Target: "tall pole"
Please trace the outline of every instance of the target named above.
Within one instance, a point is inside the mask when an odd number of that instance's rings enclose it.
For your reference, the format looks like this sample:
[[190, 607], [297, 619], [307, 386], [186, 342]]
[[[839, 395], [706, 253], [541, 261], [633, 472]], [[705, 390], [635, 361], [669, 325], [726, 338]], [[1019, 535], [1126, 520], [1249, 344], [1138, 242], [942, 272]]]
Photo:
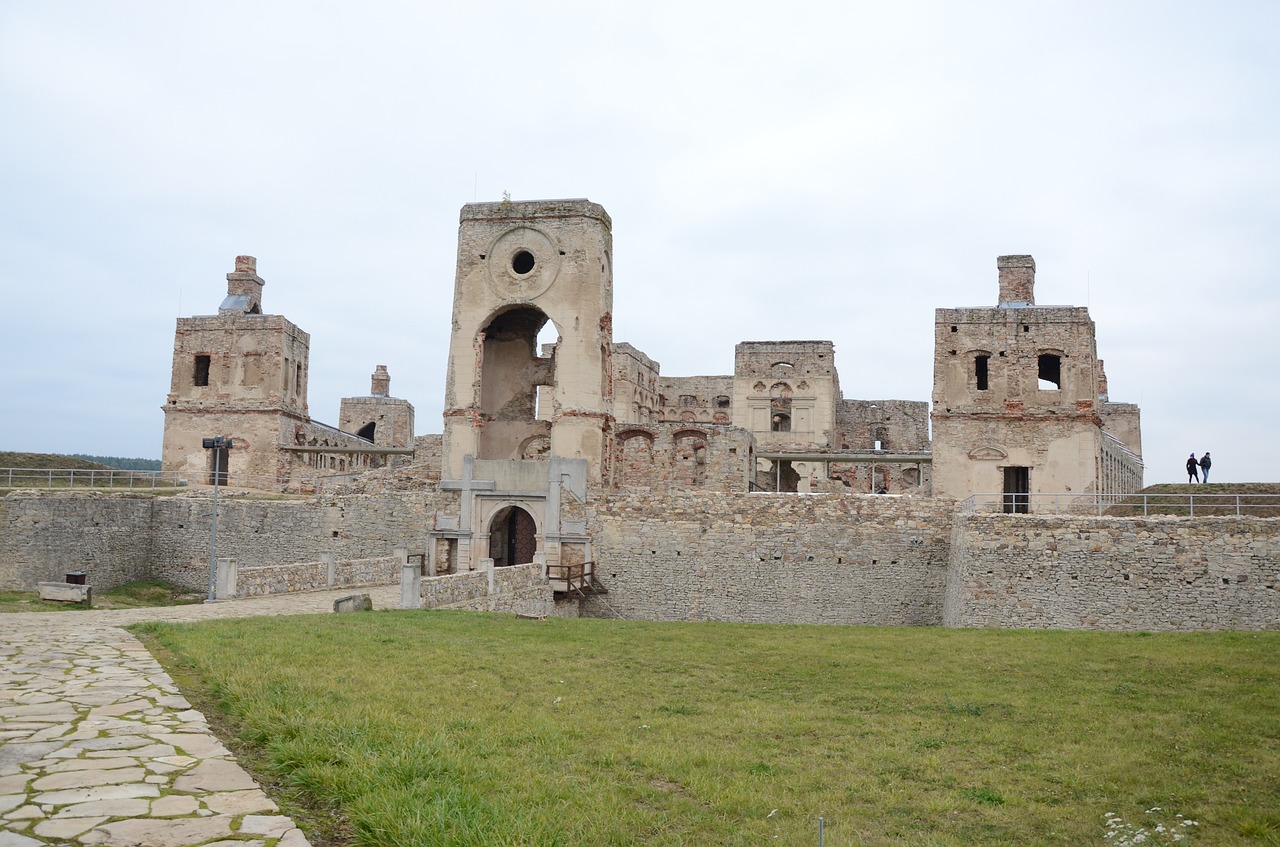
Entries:
[[[212, 519], [211, 524], [211, 536], [209, 566], [208, 593], [206, 602], [212, 603], [215, 599], [216, 564], [216, 535], [218, 515], [218, 491], [221, 482], [220, 471], [220, 455], [222, 451], [219, 447], [214, 447], [215, 464]], [[221, 442], [221, 437], [216, 441]]]

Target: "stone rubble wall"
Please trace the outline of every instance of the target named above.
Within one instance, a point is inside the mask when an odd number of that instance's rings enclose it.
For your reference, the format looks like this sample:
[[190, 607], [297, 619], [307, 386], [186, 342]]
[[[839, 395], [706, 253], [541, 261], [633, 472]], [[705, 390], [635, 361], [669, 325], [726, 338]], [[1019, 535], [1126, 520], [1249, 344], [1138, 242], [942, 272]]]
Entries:
[[[436, 508], [435, 492], [410, 494], [379, 494], [326, 497], [313, 500], [270, 501], [234, 498], [219, 500], [218, 556], [236, 558], [241, 569], [301, 561], [316, 561], [322, 553], [332, 553], [338, 561], [389, 555], [397, 547], [409, 548], [410, 553], [423, 553]], [[211, 505], [209, 499], [178, 498], [159, 502], [153, 533], [152, 577], [197, 590], [207, 582]], [[398, 572], [390, 579], [398, 581]]]
[[956, 516], [943, 619], [945, 626], [992, 626], [1070, 629], [1179, 631], [1280, 629], [1280, 519], [1226, 517], [1186, 518], [1113, 518], [982, 514]]
[[238, 568], [235, 597], [244, 597], [318, 590], [345, 587], [359, 587], [394, 584], [400, 577], [401, 563], [394, 555], [372, 558], [335, 561], [334, 581], [329, 583], [327, 562], [302, 562], [258, 567]]
[[423, 608], [519, 613], [529, 615], [555, 615], [555, 605], [550, 585], [543, 576], [540, 563], [494, 568], [494, 591], [490, 594], [488, 572], [484, 570], [422, 578]]
[[633, 425], [618, 426], [613, 442], [612, 468], [614, 486], [631, 490], [659, 491], [700, 488], [706, 491], [745, 491], [748, 484], [751, 444], [750, 434], [740, 428], [723, 426], [701, 426], [682, 423], [662, 423], [645, 426]]
[[[46, 492], [22, 490], [0, 497], [0, 590], [35, 590], [39, 581], [62, 582], [68, 572], [85, 571], [89, 582], [100, 592], [125, 583], [147, 578], [151, 568], [151, 536], [155, 503], [160, 499], [149, 495], [114, 494], [95, 492]], [[207, 580], [208, 537], [205, 541], [205, 572]]]
[[890, 452], [928, 452], [931, 448], [929, 437], [929, 403], [922, 401], [888, 400], [839, 400], [835, 408], [835, 427], [832, 448], [843, 451], [871, 451], [877, 440], [881, 441], [881, 449]]
[[[1280, 519], [1229, 517], [1106, 518], [1098, 516], [958, 514], [952, 501], [923, 497], [663, 491], [615, 495], [571, 511], [594, 538], [591, 557], [609, 594], [578, 603], [581, 615], [611, 618], [873, 625], [995, 626], [1106, 630], [1280, 629]], [[96, 593], [133, 580], [163, 579], [202, 593], [207, 587], [211, 503], [208, 499], [94, 492], [17, 491], [0, 498], [0, 590], [34, 590], [40, 581], [61, 582], [69, 571], [85, 571]], [[220, 499], [218, 556], [238, 559], [242, 591], [253, 586], [324, 587], [328, 570], [316, 561], [327, 552], [341, 562], [385, 562], [396, 547], [422, 553], [442, 494], [416, 492], [290, 500]], [[496, 569], [497, 593], [490, 595], [485, 571], [422, 580], [426, 606], [556, 614], [551, 594], [535, 565]], [[399, 564], [386, 564], [386, 583], [399, 581]]]
[[673, 493], [660, 496], [613, 496], [595, 508], [591, 526], [597, 575], [610, 593], [582, 602], [582, 616], [678, 621], [717, 621], [867, 625], [940, 625], [953, 504], [926, 499], [826, 494], [719, 493], [711, 496]]
[[[39, 581], [63, 581], [66, 572], [83, 570], [99, 593], [134, 580], [161, 579], [195, 592], [207, 589], [212, 503], [208, 496], [159, 497], [85, 492], [49, 493], [22, 491], [0, 498], [0, 590], [33, 590]], [[413, 553], [424, 553], [440, 495], [429, 491], [409, 494], [356, 495], [298, 500], [272, 500], [220, 497], [217, 533], [218, 556], [237, 559], [240, 570], [316, 559], [328, 552], [340, 561], [386, 556], [401, 546]]]

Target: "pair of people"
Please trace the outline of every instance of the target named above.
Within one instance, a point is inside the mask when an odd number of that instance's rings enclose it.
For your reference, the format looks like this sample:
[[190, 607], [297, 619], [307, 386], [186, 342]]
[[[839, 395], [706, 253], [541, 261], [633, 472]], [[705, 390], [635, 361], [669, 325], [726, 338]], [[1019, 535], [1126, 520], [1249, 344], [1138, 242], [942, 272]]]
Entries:
[[1201, 481], [1198, 471], [1202, 472], [1203, 478], [1203, 482], [1207, 483], [1210, 469], [1212, 464], [1209, 452], [1205, 452], [1203, 456], [1198, 462], [1194, 453], [1191, 453], [1189, 458], [1186, 463], [1186, 469], [1189, 477], [1188, 483]]

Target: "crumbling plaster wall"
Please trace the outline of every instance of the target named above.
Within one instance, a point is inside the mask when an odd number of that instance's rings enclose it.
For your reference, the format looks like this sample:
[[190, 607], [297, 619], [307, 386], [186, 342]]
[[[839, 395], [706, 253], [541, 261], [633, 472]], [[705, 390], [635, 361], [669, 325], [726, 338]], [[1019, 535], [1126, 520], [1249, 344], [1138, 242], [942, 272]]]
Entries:
[[773, 341], [743, 342], [736, 345], [732, 399], [734, 424], [753, 432], [759, 451], [822, 449], [831, 448], [835, 422], [835, 404], [841, 397], [832, 341]]
[[942, 495], [992, 494], [1004, 491], [1004, 468], [1009, 466], [1030, 467], [1031, 494], [1094, 493], [1101, 460], [1101, 431], [1097, 426], [1076, 416], [1030, 418], [1013, 413], [1005, 416], [979, 417], [934, 417], [933, 490]]
[[[461, 210], [448, 372], [446, 376], [444, 476], [458, 479], [464, 457], [518, 459], [523, 437], [490, 438], [487, 429], [509, 429], [521, 422], [531, 433], [537, 421], [527, 414], [520, 421], [502, 420], [485, 406], [486, 384], [505, 378], [500, 362], [494, 362], [484, 331], [516, 310], [536, 310], [552, 321], [559, 336], [551, 362], [536, 365], [553, 375], [550, 445], [555, 455], [588, 460], [591, 477], [598, 482], [606, 475], [607, 435], [612, 426], [612, 221], [601, 206], [583, 199], [469, 204]], [[529, 379], [542, 379], [546, 374], [530, 374]]]
[[204, 438], [219, 436], [232, 436], [234, 446], [227, 453], [227, 480], [230, 485], [277, 490], [282, 479], [289, 479], [295, 460], [279, 450], [281, 443], [293, 443], [295, 427], [306, 425], [306, 419], [277, 412], [212, 408], [170, 414], [166, 419], [162, 465], [165, 471], [193, 484], [208, 484], [212, 477], [212, 452], [201, 445]]
[[997, 493], [1004, 490], [1003, 472], [1006, 467], [1030, 467], [1030, 493], [1086, 493], [1141, 481], [1140, 456], [1130, 457], [1121, 472], [1112, 472], [1119, 457], [1112, 453], [1104, 463], [1102, 429], [1108, 423], [1117, 424], [1119, 439], [1140, 451], [1136, 408], [1105, 402], [1106, 379], [1096, 352], [1096, 330], [1086, 307], [1033, 305], [1034, 263], [1029, 256], [1000, 256], [1001, 302], [1011, 304], [993, 308], [936, 309], [933, 408], [934, 491], [959, 498], [972, 493]]

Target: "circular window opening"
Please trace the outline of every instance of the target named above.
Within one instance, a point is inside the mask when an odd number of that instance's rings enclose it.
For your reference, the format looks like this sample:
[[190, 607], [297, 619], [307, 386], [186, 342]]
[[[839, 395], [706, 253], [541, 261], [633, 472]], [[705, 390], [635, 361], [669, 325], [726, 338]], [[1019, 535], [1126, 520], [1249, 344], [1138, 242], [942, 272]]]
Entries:
[[512, 269], [516, 274], [523, 275], [527, 274], [533, 270], [535, 263], [535, 259], [532, 253], [526, 250], [521, 250], [512, 255], [511, 264]]

